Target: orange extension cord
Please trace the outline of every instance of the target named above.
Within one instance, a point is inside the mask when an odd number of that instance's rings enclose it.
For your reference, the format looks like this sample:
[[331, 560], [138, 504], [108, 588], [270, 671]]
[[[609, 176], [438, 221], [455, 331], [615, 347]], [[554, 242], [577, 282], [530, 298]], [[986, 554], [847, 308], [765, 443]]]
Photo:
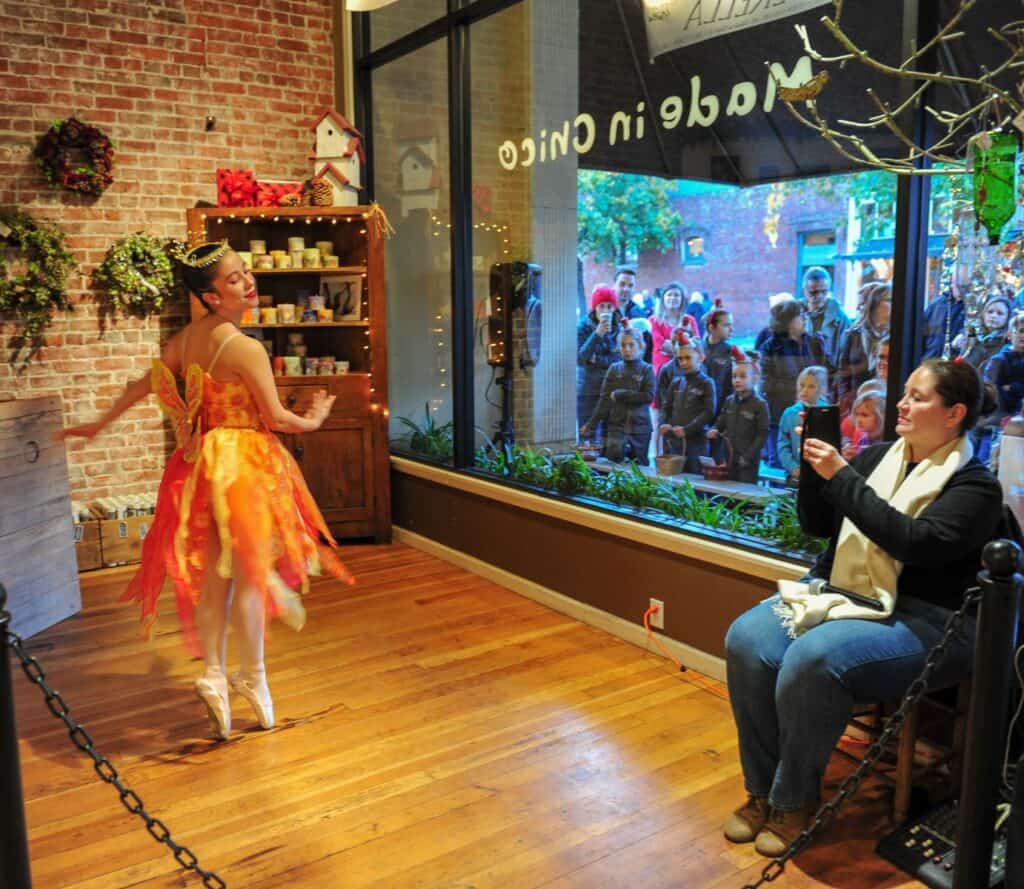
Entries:
[[697, 674], [691, 673], [673, 657], [659, 639], [653, 632], [650, 626], [650, 616], [658, 610], [657, 606], [651, 606], [644, 612], [643, 623], [649, 639], [653, 641], [664, 656], [668, 660], [677, 668], [680, 673], [688, 673], [684, 678], [690, 683], [725, 701], [729, 701], [728, 695], [723, 693], [716, 687], [706, 682]]

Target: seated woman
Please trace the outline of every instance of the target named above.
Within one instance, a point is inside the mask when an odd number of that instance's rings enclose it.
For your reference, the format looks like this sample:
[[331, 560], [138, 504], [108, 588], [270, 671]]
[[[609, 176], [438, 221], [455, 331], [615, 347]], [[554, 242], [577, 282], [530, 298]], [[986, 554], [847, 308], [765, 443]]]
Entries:
[[[929, 359], [909, 376], [898, 408], [897, 441], [871, 447], [847, 462], [832, 446], [813, 438], [804, 443], [804, 459], [825, 481], [822, 494], [834, 508], [833, 527], [804, 529], [831, 539], [806, 579], [823, 577], [833, 585], [878, 600], [880, 611], [856, 604], [844, 596], [810, 592], [806, 583], [779, 581], [780, 593], [739, 616], [726, 635], [727, 678], [739, 739], [739, 753], [749, 799], [727, 822], [724, 835], [733, 842], [754, 842], [758, 853], [778, 857], [805, 827], [818, 806], [822, 777], [833, 749], [850, 718], [854, 701], [898, 698], [922, 670], [929, 650], [941, 638], [946, 620], [975, 581], [983, 546], [997, 534], [1003, 496], [998, 481], [973, 455], [968, 433], [981, 411], [989, 410], [977, 372], [968, 362]], [[974, 622], [969, 620], [964, 634], [954, 637], [935, 682], [969, 675], [972, 666]]]

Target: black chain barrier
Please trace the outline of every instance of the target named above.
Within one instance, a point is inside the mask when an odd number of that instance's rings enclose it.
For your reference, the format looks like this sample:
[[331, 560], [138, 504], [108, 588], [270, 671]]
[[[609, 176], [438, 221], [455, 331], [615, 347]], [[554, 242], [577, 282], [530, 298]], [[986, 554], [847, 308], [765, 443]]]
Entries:
[[901, 727], [909, 710], [918, 702], [927, 689], [928, 680], [944, 658], [953, 635], [960, 630], [968, 609], [981, 599], [981, 587], [972, 587], [966, 591], [961, 608], [948, 618], [942, 637], [929, 653], [923, 670], [908, 688], [898, 709], [885, 721], [880, 735], [869, 748], [861, 764], [840, 785], [835, 795], [818, 809], [810, 823], [794, 840], [783, 854], [765, 866], [757, 882], [744, 884], [742, 889], [756, 889], [779, 878], [790, 860], [806, 848], [819, 830], [830, 822], [844, 802], [856, 792], [864, 778], [885, 751], [888, 744]]
[[102, 781], [113, 786], [117, 790], [121, 802], [127, 811], [143, 820], [149, 833], [156, 841], [165, 845], [169, 848], [178, 864], [187, 871], [195, 871], [202, 879], [202, 885], [208, 889], [228, 889], [225, 881], [214, 872], [205, 870], [199, 865], [197, 857], [189, 848], [174, 841], [169, 830], [161, 820], [148, 814], [139, 795], [123, 783], [116, 768], [110, 761], [95, 750], [92, 738], [84, 727], [73, 719], [62, 696], [47, 684], [45, 671], [36, 658], [25, 651], [22, 638], [8, 629], [6, 633], [6, 642], [19, 658], [23, 670], [28, 679], [40, 688], [44, 695], [46, 705], [52, 715], [62, 721], [68, 729], [71, 740], [76, 747], [92, 759], [95, 771]]

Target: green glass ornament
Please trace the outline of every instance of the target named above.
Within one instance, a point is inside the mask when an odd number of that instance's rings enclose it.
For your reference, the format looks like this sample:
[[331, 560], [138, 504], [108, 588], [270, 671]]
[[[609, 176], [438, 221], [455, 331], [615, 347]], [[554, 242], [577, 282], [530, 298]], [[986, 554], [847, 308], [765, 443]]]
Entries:
[[992, 131], [986, 134], [990, 143], [988, 147], [983, 147], [983, 139], [976, 139], [974, 149], [974, 208], [976, 217], [985, 227], [991, 245], [998, 245], [1001, 230], [1014, 214], [1016, 198], [1016, 185], [1015, 180], [1018, 139], [1015, 132]]

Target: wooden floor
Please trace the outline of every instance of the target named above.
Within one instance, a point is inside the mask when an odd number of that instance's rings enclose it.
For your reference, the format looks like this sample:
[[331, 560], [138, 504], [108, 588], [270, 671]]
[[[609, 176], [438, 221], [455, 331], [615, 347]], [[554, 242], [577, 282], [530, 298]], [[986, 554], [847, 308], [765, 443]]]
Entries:
[[[722, 822], [743, 797], [733, 725], [722, 685], [704, 679], [718, 695], [675, 671], [664, 660], [406, 546], [345, 548], [359, 585], [352, 590], [320, 581], [308, 595], [309, 625], [299, 634], [276, 626], [267, 658], [280, 726], [262, 733], [240, 699], [230, 742], [213, 743], [191, 685], [200, 667], [185, 654], [173, 615], [165, 618], [152, 643], [139, 639], [136, 610], [115, 602], [127, 576], [118, 572], [83, 577], [84, 613], [32, 639], [31, 646], [76, 716], [153, 813], [232, 887], [319, 889], [532, 889], [689, 889], [743, 886], [765, 864], [749, 846], [731, 846], [719, 834]], [[198, 886], [122, 807], [45, 708], [39, 691], [16, 672], [15, 687], [34, 882], [36, 889], [105, 889]], [[870, 784], [840, 820], [773, 885], [792, 887], [919, 887], [872, 853], [887, 807], [885, 792]]]

